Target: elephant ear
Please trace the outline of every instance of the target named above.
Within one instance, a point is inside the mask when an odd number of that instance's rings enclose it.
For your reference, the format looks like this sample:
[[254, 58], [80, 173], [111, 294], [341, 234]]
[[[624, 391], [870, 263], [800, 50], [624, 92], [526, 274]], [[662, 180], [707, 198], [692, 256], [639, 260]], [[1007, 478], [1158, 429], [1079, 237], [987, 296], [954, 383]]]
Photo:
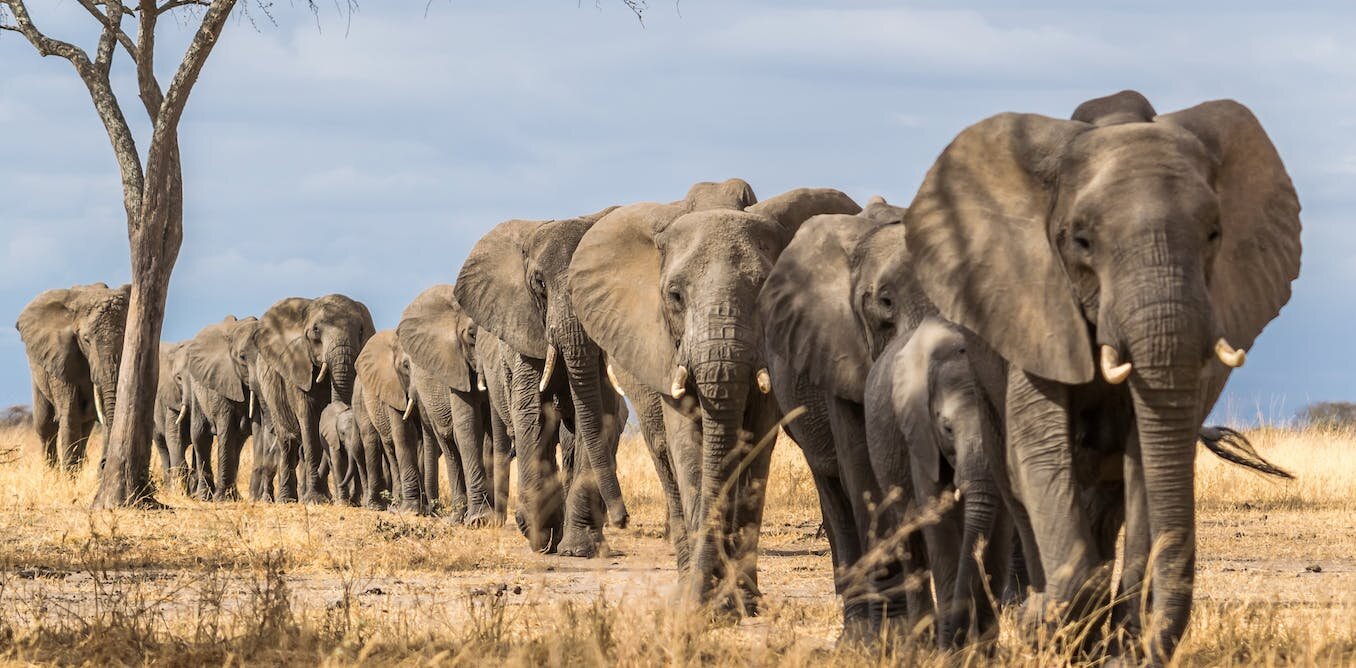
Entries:
[[583, 216], [578, 218], [591, 222], [595, 222], [620, 207], [617, 205], [611, 205], [597, 212]]
[[719, 182], [700, 182], [693, 185], [683, 200], [679, 202], [687, 213], [712, 209], [731, 209], [744, 210], [758, 202], [751, 185], [742, 179], [734, 178]]
[[414, 364], [428, 372], [455, 391], [468, 392], [473, 390], [471, 374], [472, 350], [465, 337], [468, 327], [472, 327], [468, 317], [457, 302], [454, 285], [440, 284], [425, 290], [405, 309], [396, 331], [398, 343]]
[[931, 410], [934, 388], [934, 381], [932, 353], [936, 346], [940, 325], [936, 320], [929, 318], [922, 323], [899, 349], [892, 361], [893, 408], [912, 460], [930, 481], [939, 481], [941, 473], [941, 444], [937, 439]]
[[[1213, 309], [1225, 338], [1236, 348], [1250, 348], [1264, 327], [1278, 315], [1291, 296], [1291, 284], [1297, 277], [1300, 269], [1301, 237], [1300, 205], [1293, 184], [1275, 148], [1259, 121], [1247, 107], [1230, 100], [1217, 100], [1158, 117], [1158, 121], [1179, 125], [1198, 137], [1217, 160], [1213, 181], [1220, 205], [1221, 244], [1213, 264], [1209, 283]], [[1206, 411], [1221, 391], [1229, 371], [1221, 365], [1213, 365], [1215, 372]]]
[[195, 383], [235, 402], [244, 402], [243, 380], [239, 377], [232, 355], [232, 343], [231, 332], [237, 325], [236, 318], [228, 316], [225, 321], [208, 326], [199, 332], [185, 347], [186, 366]]
[[1094, 369], [1087, 326], [1070, 281], [1051, 244], [1047, 230], [1061, 154], [1072, 139], [1092, 126], [1035, 115], [1007, 113], [986, 119], [961, 132], [932, 166], [905, 217], [906, 236], [920, 285], [945, 318], [978, 334], [1006, 359], [1028, 372], [1063, 383], [1078, 384], [1092, 381]]
[[395, 368], [396, 336], [394, 330], [381, 330], [369, 339], [356, 360], [356, 372], [364, 387], [369, 403], [374, 400], [398, 410], [402, 410], [406, 407], [408, 396], [400, 381]]
[[51, 375], [71, 380], [78, 370], [72, 363], [79, 353], [75, 329], [75, 315], [65, 304], [72, 296], [72, 290], [56, 289], [45, 291], [39, 295], [23, 309], [16, 323], [16, 328], [30, 358]]
[[615, 362], [628, 371], [637, 381], [654, 390], [666, 391], [675, 365], [675, 353], [663, 312], [660, 282], [660, 255], [654, 239], [655, 232], [683, 213], [682, 206], [670, 204], [642, 203], [622, 207], [599, 220], [582, 238], [572, 257], [568, 280], [571, 301], [585, 330]]
[[313, 365], [305, 330], [309, 307], [313, 300], [294, 297], [281, 300], [268, 309], [262, 317], [256, 339], [261, 353], [269, 365], [278, 370], [281, 376], [294, 386], [306, 391], [311, 390]]
[[533, 298], [527, 282], [524, 253], [528, 236], [541, 225], [541, 221], [509, 220], [498, 225], [477, 242], [461, 269], [455, 287], [456, 300], [476, 324], [488, 330], [524, 356], [545, 359], [547, 345], [544, 317]]
[[161, 342], [159, 351], [160, 361], [157, 388], [157, 394], [163, 404], [177, 408], [183, 401], [181, 387], [175, 374], [176, 357], [182, 353], [185, 343], [169, 343]]
[[861, 207], [845, 194], [835, 189], [827, 188], [796, 188], [748, 207], [748, 211], [766, 216], [780, 223], [793, 236], [804, 222], [814, 216], [824, 214], [839, 214], [856, 215], [862, 211]]
[[820, 215], [807, 222], [781, 254], [763, 286], [759, 299], [768, 346], [800, 372], [805, 373], [818, 385], [836, 395], [861, 403], [871, 362], [866, 342], [858, 327], [851, 308], [850, 260], [855, 246], [878, 224], [862, 217], [845, 215]]
[[1114, 94], [1089, 100], [1079, 105], [1071, 116], [1071, 120], [1089, 123], [1100, 127], [1104, 126], [1137, 122], [1152, 122], [1157, 114], [1153, 106], [1141, 93], [1131, 90], [1124, 90]]

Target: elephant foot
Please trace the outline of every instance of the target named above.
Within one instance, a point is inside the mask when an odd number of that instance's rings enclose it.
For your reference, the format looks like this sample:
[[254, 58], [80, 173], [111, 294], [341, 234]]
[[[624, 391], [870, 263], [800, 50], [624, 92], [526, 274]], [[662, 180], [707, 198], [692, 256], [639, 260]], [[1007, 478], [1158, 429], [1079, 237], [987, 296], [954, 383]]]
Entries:
[[592, 532], [586, 529], [575, 529], [567, 528], [556, 552], [561, 556], [581, 558], [592, 558], [599, 555], [599, 545], [595, 540]]
[[239, 501], [241, 497], [237, 489], [231, 488], [222, 490], [218, 490], [214, 496], [212, 501], [219, 502], [228, 502]]
[[868, 618], [861, 615], [845, 614], [843, 629], [836, 643], [837, 647], [867, 647], [874, 643], [876, 635]]
[[173, 510], [173, 508], [149, 495], [147, 495], [135, 500], [131, 506], [139, 510], [156, 511]]
[[480, 528], [491, 526], [496, 518], [492, 508], [483, 505], [470, 508], [466, 512], [464, 516], [463, 522], [466, 526], [474, 528]]
[[410, 514], [420, 516], [431, 516], [432, 514], [428, 505], [422, 503], [416, 500], [403, 500], [395, 506], [394, 510], [400, 513]]
[[363, 503], [363, 507], [367, 509], [379, 512], [387, 510], [389, 505], [386, 501], [379, 499], [369, 499]]
[[609, 526], [620, 529], [625, 529], [629, 524], [629, 513], [624, 507], [620, 513], [614, 514], [610, 512], [608, 514], [608, 522]]
[[307, 505], [322, 505], [331, 503], [332, 499], [328, 494], [317, 492], [309, 492], [302, 496], [301, 502]]

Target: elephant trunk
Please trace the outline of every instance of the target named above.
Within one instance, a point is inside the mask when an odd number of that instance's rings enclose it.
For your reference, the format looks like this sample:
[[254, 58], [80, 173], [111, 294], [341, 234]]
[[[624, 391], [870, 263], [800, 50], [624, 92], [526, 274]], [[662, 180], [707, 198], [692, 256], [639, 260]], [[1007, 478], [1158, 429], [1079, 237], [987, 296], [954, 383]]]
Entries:
[[[577, 318], [571, 318], [556, 330], [567, 372], [574, 406], [578, 434], [588, 458], [589, 468], [595, 478], [607, 510], [609, 524], [624, 528], [630, 518], [623, 499], [617, 475], [612, 435], [604, 434], [602, 417], [604, 380], [601, 373], [601, 352], [597, 346], [585, 333]], [[608, 396], [609, 403], [615, 400]]]
[[329, 355], [326, 361], [331, 384], [331, 401], [352, 404], [353, 383], [355, 376], [355, 367], [356, 353], [352, 347], [338, 347]]
[[100, 417], [103, 424], [107, 426], [111, 426], [116, 410], [116, 391], [117, 379], [115, 377], [99, 382], [94, 390], [97, 396], [96, 400], [100, 405], [97, 407], [102, 414]]
[[[959, 485], [963, 510], [963, 524], [960, 559], [957, 572], [954, 606], [943, 626], [943, 647], [963, 645], [972, 621], [982, 626], [981, 620], [992, 617], [983, 580], [985, 575], [977, 552], [981, 541], [991, 541], [998, 511], [999, 497], [996, 486], [982, 473], [978, 476], [968, 473], [962, 473], [963, 484]], [[993, 549], [987, 545], [983, 549]]]

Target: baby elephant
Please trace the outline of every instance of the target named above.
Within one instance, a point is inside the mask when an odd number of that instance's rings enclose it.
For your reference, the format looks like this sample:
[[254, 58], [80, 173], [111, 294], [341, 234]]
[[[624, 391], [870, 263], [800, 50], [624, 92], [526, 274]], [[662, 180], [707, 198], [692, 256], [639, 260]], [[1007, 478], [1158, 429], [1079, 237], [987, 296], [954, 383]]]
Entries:
[[[1001, 364], [957, 325], [929, 316], [910, 334], [902, 331], [885, 349], [868, 376], [865, 411], [873, 467], [883, 490], [903, 490], [906, 502], [923, 508], [943, 496], [957, 500], [936, 523], [922, 529], [937, 599], [939, 644], [944, 648], [961, 645], [969, 638], [979, 638], [997, 630], [996, 614], [989, 593], [1000, 596], [1005, 582], [1013, 526], [990, 470], [990, 463], [1000, 461], [1002, 403], [993, 401], [992, 380], [1001, 381]], [[982, 549], [983, 565], [976, 559], [977, 549]]]
[[327, 405], [321, 414], [319, 426], [320, 436], [334, 472], [338, 497], [352, 505], [357, 505], [366, 477], [361, 442], [355, 417], [350, 406], [339, 400]]

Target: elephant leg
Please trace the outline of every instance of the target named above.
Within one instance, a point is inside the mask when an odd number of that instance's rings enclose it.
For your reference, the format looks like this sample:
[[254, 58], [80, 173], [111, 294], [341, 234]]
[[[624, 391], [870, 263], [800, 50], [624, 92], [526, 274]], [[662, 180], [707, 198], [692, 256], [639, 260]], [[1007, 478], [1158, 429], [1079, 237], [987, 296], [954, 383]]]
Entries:
[[737, 574], [736, 585], [742, 601], [736, 601], [745, 615], [756, 615], [762, 596], [758, 584], [757, 558], [759, 541], [765, 508], [766, 493], [772, 455], [778, 433], [777, 423], [781, 414], [771, 396], [760, 396], [750, 400], [749, 404], [753, 411], [749, 425], [754, 436], [752, 446], [756, 448], [766, 439], [767, 446], [756, 452], [746, 454], [749, 462], [738, 478], [731, 511], [733, 522], [733, 528], [730, 552]]
[[235, 501], [240, 499], [237, 481], [241, 453], [246, 437], [240, 427], [240, 422], [235, 416], [227, 415], [223, 421], [225, 426], [218, 438], [217, 461], [218, 482], [214, 496], [215, 501]]
[[419, 463], [420, 451], [420, 441], [415, 425], [403, 419], [399, 411], [383, 406], [391, 433], [390, 440], [395, 459], [395, 478], [394, 485], [399, 495], [399, 508], [404, 511], [423, 515], [428, 512]]
[[829, 541], [834, 573], [835, 591], [843, 600], [843, 639], [852, 642], [867, 642], [871, 634], [868, 596], [870, 592], [866, 582], [857, 576], [853, 568], [862, 557], [862, 539], [858, 533], [850, 502], [839, 478], [824, 473], [811, 471], [818, 494], [823, 524]]
[[73, 390], [57, 407], [58, 441], [61, 453], [61, 465], [68, 474], [75, 475], [83, 465], [85, 445], [89, 433], [84, 426], [85, 419], [79, 398]]
[[278, 487], [277, 500], [282, 503], [296, 503], [299, 499], [298, 481], [297, 470], [301, 453], [301, 446], [299, 438], [291, 434], [278, 436], [276, 442], [277, 446], [278, 466]]
[[[490, 482], [484, 466], [484, 431], [481, 400], [477, 396], [453, 391], [451, 399], [453, 439], [457, 458], [460, 462], [467, 501], [465, 523], [470, 526], [479, 526], [489, 523], [493, 514], [493, 501]], [[448, 454], [449, 460], [454, 456], [449, 450]]]
[[303, 503], [312, 504], [329, 503], [332, 499], [326, 478], [321, 475], [321, 461], [324, 455], [324, 446], [319, 433], [319, 408], [318, 401], [310, 397], [304, 397], [298, 403], [300, 409], [297, 416], [301, 431], [300, 440], [302, 467], [300, 472], [301, 480], [301, 499]]
[[671, 542], [677, 555], [684, 555], [679, 564], [680, 569], [685, 568], [688, 551], [687, 527], [684, 520], [682, 503], [676, 475], [670, 458], [667, 434], [664, 423], [663, 401], [659, 393], [646, 389], [636, 391], [634, 399], [639, 425], [657, 475], [666, 504], [667, 518], [665, 529], [666, 536]]
[[274, 486], [278, 470], [279, 444], [275, 434], [268, 424], [256, 419], [253, 430], [253, 452], [252, 489], [253, 499], [257, 501], [271, 502], [275, 501]]
[[60, 430], [55, 406], [39, 388], [35, 383], [33, 389], [33, 424], [41, 446], [45, 462], [49, 468], [57, 468], [60, 463], [58, 444]]
[[681, 506], [687, 540], [677, 556], [678, 567], [691, 578], [691, 558], [701, 519], [699, 510], [702, 474], [701, 466], [702, 448], [702, 437], [699, 423], [689, 405], [690, 396], [682, 400], [672, 400], [666, 397], [663, 400], [663, 412], [669, 460], [673, 468]]
[[166, 478], [166, 484], [176, 486], [186, 494], [191, 493], [188, 466], [186, 460], [186, 449], [189, 441], [187, 429], [190, 425], [176, 424], [177, 412], [165, 406], [162, 418], [166, 426], [165, 440], [169, 461], [169, 468]]
[[507, 512], [510, 494], [510, 461], [512, 457], [512, 442], [508, 434], [507, 426], [500, 416], [498, 412], [492, 410], [490, 417], [492, 447], [493, 449], [494, 509], [498, 524], [503, 524], [507, 519]]
[[576, 434], [562, 425], [560, 439], [562, 469], [567, 472], [565, 487], [565, 511], [564, 534], [557, 551], [561, 556], [588, 558], [598, 555], [598, 546], [593, 533], [594, 520], [592, 516], [593, 506], [590, 496], [596, 489], [590, 468], [587, 464], [588, 456], [583, 450], [584, 444]]
[[1144, 583], [1152, 544], [1148, 513], [1148, 501], [1137, 437], [1133, 439], [1125, 454], [1124, 469], [1126, 503], [1122, 571], [1113, 617], [1112, 631], [1123, 651], [1138, 647], [1143, 629], [1142, 613], [1152, 609]]
[[382, 472], [384, 456], [381, 438], [369, 419], [359, 419], [359, 433], [362, 449], [364, 465], [360, 470], [363, 474], [364, 493], [363, 506], [376, 510], [385, 510], [388, 499], [383, 498], [384, 485]]
[[212, 426], [207, 420], [202, 411], [194, 410], [190, 418], [191, 424], [190, 437], [194, 453], [194, 461], [195, 495], [201, 500], [211, 500], [217, 487], [212, 465], [212, 449], [214, 436]]
[[434, 513], [441, 512], [440, 502], [439, 458], [443, 455], [445, 448], [432, 426], [421, 411], [419, 428], [420, 434], [420, 445], [419, 450], [420, 472], [422, 479], [421, 485], [425, 501]]
[[533, 551], [545, 553], [554, 552], [561, 539], [564, 521], [562, 491], [555, 459], [555, 449], [561, 417], [554, 407], [541, 402], [538, 388], [541, 372], [525, 359], [516, 357], [514, 364], [509, 398], [516, 442], [519, 476], [519, 499], [516, 518]]

